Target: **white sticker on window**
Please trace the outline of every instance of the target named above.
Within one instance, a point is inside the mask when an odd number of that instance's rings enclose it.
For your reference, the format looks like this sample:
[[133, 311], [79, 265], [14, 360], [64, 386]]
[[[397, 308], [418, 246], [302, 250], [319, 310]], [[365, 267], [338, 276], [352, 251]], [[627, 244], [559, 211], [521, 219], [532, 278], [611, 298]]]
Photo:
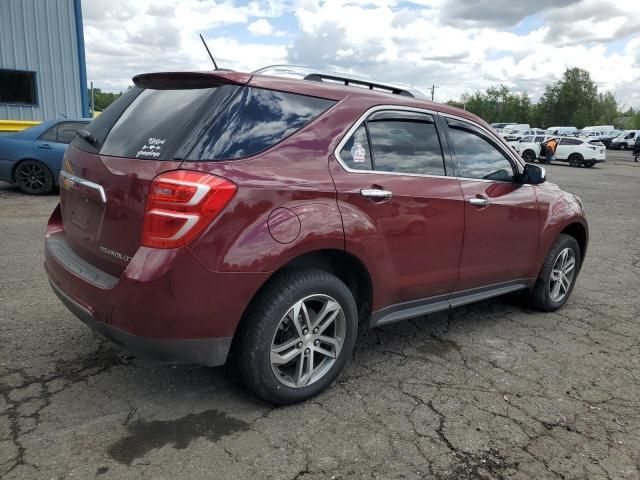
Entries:
[[350, 152], [355, 163], [364, 163], [366, 160], [365, 155], [366, 157], [366, 152], [362, 144], [358, 143], [359, 142], [354, 142], [354, 144], [351, 149]]
[[136, 154], [136, 158], [140, 157], [144, 157], [159, 158], [162, 147], [167, 140], [158, 138], [150, 137], [147, 142]]

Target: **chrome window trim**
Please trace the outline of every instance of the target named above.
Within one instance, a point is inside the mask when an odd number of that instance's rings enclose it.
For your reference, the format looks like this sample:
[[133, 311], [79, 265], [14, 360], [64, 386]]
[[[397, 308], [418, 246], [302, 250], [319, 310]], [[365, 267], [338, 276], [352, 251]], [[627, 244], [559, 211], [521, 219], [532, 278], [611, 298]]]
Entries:
[[[64, 170], [60, 170], [60, 177], [75, 184], [78, 184], [90, 189], [97, 191], [103, 204], [106, 203], [106, 195], [104, 189], [101, 185], [71, 174]], [[68, 189], [64, 182], [60, 182], [60, 187]]]
[[[358, 119], [350, 128], [338, 144], [334, 151], [334, 155], [342, 168], [349, 173], [366, 174], [388, 175], [429, 178], [436, 178], [462, 180], [480, 182], [503, 183], [515, 183], [505, 181], [485, 179], [477, 179], [447, 175], [438, 175], [381, 171], [373, 169], [367, 170], [363, 170], [353, 169], [347, 166], [340, 156], [340, 152], [344, 146], [359, 127], [364, 123], [368, 116], [375, 112], [385, 110], [406, 111], [448, 117], [469, 123], [474, 126], [491, 135], [493, 139], [498, 138], [488, 130], [480, 125], [465, 118], [428, 109], [415, 107], [394, 105], [379, 105], [370, 108], [358, 118]], [[524, 167], [518, 160], [516, 163], [523, 171]], [[444, 163], [444, 151], [442, 151], [443, 158]], [[511, 159], [514, 156], [510, 155]]]
[[[350, 128], [338, 144], [334, 152], [334, 155], [343, 169], [350, 173], [391, 175], [430, 178], [442, 178], [451, 179], [456, 177], [445, 175], [438, 175], [396, 172], [389, 172], [372, 169], [368, 170], [359, 170], [348, 167], [341, 157], [340, 152], [355, 132], [366, 120], [370, 115], [379, 111], [389, 110], [400, 111], [405, 111], [430, 115], [438, 115], [437, 111], [414, 107], [393, 105], [380, 105], [369, 108], [364, 114], [362, 114], [358, 119]], [[444, 168], [444, 152], [441, 152], [443, 156], [443, 170]], [[435, 118], [432, 118], [432, 122], [435, 126]]]

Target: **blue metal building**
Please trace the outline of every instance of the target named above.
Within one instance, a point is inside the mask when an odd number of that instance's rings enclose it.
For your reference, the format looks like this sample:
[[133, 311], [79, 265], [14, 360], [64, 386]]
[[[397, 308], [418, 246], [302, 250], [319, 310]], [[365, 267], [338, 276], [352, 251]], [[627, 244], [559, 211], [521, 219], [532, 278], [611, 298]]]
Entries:
[[63, 117], [89, 117], [89, 111], [82, 16], [81, 0], [0, 0], [0, 120], [18, 120], [41, 121]]

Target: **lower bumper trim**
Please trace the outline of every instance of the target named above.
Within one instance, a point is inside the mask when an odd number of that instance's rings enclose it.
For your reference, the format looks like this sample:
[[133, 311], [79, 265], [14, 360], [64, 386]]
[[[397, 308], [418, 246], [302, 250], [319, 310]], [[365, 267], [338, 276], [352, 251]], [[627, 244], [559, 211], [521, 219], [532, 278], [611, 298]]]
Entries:
[[206, 338], [196, 339], [158, 339], [141, 337], [137, 336], [96, 320], [91, 312], [70, 297], [57, 286], [51, 282], [52, 289], [66, 307], [77, 317], [94, 331], [122, 346], [133, 353], [143, 357], [176, 363], [190, 363], [211, 366], [223, 365], [226, 361], [233, 337]]

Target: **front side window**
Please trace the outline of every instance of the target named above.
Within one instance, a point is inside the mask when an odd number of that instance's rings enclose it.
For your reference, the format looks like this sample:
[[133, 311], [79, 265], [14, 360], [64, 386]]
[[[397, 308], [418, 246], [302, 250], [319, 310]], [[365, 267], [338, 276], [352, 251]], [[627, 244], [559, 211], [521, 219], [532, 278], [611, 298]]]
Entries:
[[342, 148], [340, 152], [340, 158], [347, 167], [354, 170], [371, 170], [372, 168], [371, 156], [366, 127], [363, 123], [349, 139]]
[[396, 120], [391, 119], [368, 122], [374, 166], [377, 171], [413, 174], [432, 175], [445, 175], [442, 151], [434, 123], [411, 120]]
[[455, 168], [457, 176], [465, 178], [504, 181], [512, 181], [514, 172], [512, 165], [504, 153], [500, 150], [482, 134], [466, 123], [449, 119], [449, 134], [455, 154]]
[[0, 70], [0, 103], [18, 104], [25, 105], [36, 105], [37, 103], [35, 72], [12, 70]]

